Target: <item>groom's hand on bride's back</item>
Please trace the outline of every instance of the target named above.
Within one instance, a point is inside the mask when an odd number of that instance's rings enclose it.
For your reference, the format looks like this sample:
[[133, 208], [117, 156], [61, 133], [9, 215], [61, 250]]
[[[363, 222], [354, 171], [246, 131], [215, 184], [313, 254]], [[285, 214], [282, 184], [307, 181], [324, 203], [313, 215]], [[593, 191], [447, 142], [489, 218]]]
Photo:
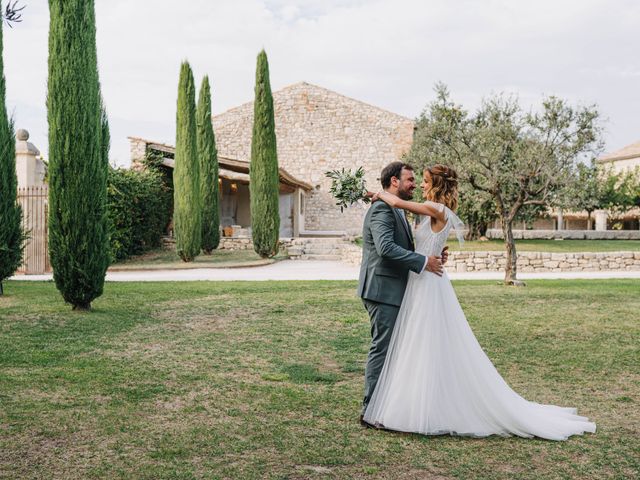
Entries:
[[445, 246], [442, 251], [441, 254], [441, 259], [442, 265], [446, 264], [448, 260], [449, 253], [448, 251], [449, 247], [447, 246]]
[[441, 257], [435, 256], [429, 256], [426, 263], [425, 267], [425, 271], [433, 273], [441, 277], [443, 273], [443, 268], [442, 264]]

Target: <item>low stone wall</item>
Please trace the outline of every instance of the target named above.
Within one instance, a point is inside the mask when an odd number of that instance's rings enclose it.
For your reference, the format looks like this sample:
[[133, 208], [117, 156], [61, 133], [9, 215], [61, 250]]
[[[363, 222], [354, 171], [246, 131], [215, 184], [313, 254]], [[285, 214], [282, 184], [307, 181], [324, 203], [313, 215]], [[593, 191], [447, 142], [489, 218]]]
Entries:
[[251, 237], [221, 237], [218, 249], [225, 250], [249, 250], [253, 249], [253, 245]]
[[[249, 250], [253, 249], [253, 243], [251, 237], [245, 236], [239, 236], [237, 237], [221, 237], [218, 249], [223, 250]], [[175, 248], [175, 239], [172, 237], [163, 237], [162, 244], [164, 248]], [[280, 241], [280, 251], [286, 251], [292, 244], [292, 238], [282, 238]]]
[[[555, 239], [598, 240], [640, 240], [640, 230], [605, 230], [601, 231], [591, 230], [513, 230], [514, 239]], [[489, 229], [486, 234], [487, 238], [496, 239], [503, 239], [503, 233], [501, 229]]]
[[[517, 263], [519, 272], [560, 272], [585, 271], [636, 270], [640, 270], [640, 252], [620, 251], [622, 252], [585, 252], [563, 253], [535, 252], [519, 252]], [[451, 272], [496, 271], [503, 271], [506, 264], [506, 253], [502, 251], [471, 251], [467, 252], [451, 251], [447, 265], [447, 269]], [[221, 237], [219, 249], [232, 250], [250, 250], [254, 248], [250, 237]], [[354, 265], [359, 265], [362, 257], [362, 248], [354, 243], [346, 243], [340, 246], [342, 262]], [[295, 239], [283, 238], [280, 242], [280, 251], [284, 253], [295, 244]]]
[[[251, 237], [243, 236], [237, 237], [220, 237], [220, 243], [218, 249], [229, 250], [251, 250], [254, 248], [253, 243]], [[280, 238], [280, 252], [286, 252], [291, 245], [293, 239], [287, 238]]]
[[[595, 253], [589, 252], [566, 253], [530, 252], [523, 252], [518, 254], [517, 266], [519, 272], [605, 271], [614, 270], [640, 270], [640, 252], [599, 252]], [[499, 252], [474, 251], [470, 252], [451, 252], [447, 266], [448, 270], [454, 272], [493, 271], [503, 271], [506, 264], [506, 252]]]
[[[223, 250], [248, 250], [253, 248], [252, 241], [250, 237], [221, 237], [218, 249]], [[175, 238], [171, 237], [165, 237], [161, 240], [164, 248], [175, 249]]]
[[[520, 252], [518, 256], [517, 264], [519, 272], [554, 272], [587, 271], [634, 270], [640, 270], [640, 252], [587, 252], [565, 253], [533, 252]], [[451, 272], [496, 271], [504, 271], [506, 263], [506, 253], [501, 251], [473, 251], [467, 252], [451, 251], [447, 265], [447, 270]], [[352, 244], [343, 247], [342, 257], [344, 262], [356, 265], [360, 264], [362, 253], [361, 247]]]

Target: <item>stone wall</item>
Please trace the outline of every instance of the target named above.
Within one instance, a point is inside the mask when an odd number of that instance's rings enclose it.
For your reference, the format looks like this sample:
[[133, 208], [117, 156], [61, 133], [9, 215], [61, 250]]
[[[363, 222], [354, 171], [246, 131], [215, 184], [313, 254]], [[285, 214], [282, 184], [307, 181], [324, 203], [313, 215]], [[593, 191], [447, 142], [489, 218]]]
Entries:
[[[640, 252], [588, 252], [566, 253], [534, 252], [520, 252], [517, 263], [519, 272], [605, 271], [614, 270], [640, 270]], [[504, 271], [506, 263], [506, 253], [501, 251], [473, 251], [467, 252], [451, 251], [447, 265], [447, 271], [454, 272]], [[354, 265], [360, 265], [362, 257], [362, 248], [353, 243], [340, 244], [342, 262]]]
[[[535, 252], [519, 252], [517, 263], [519, 272], [562, 272], [626, 270], [640, 271], [640, 252], [620, 251], [622, 252], [587, 252], [565, 253]], [[449, 256], [447, 267], [448, 272], [464, 272], [503, 271], [506, 264], [506, 253], [501, 251], [472, 251], [468, 252], [452, 251]], [[250, 250], [254, 248], [250, 237], [221, 237], [219, 249], [232, 250]], [[362, 250], [360, 246], [352, 243], [339, 244], [341, 252], [341, 260], [346, 263], [359, 266], [362, 256]], [[296, 239], [285, 238], [280, 240], [280, 251], [284, 254], [290, 247], [295, 246]]]
[[[387, 164], [400, 159], [403, 153], [408, 151], [412, 142], [414, 124], [412, 120], [307, 83], [297, 83], [274, 93], [274, 104], [279, 166], [294, 176], [313, 185], [315, 190], [306, 194], [304, 207], [305, 231], [345, 231], [349, 233], [360, 233], [366, 208], [362, 206], [354, 206], [341, 213], [328, 191], [331, 183], [325, 176], [326, 171], [343, 168], [354, 169], [361, 166], [365, 169], [367, 184], [371, 190], [378, 190], [380, 170]], [[213, 117], [213, 123], [219, 155], [249, 161], [253, 116], [253, 103], [248, 103]]]
[[[636, 270], [640, 270], [640, 252], [588, 252], [566, 253], [532, 252], [523, 252], [518, 254], [517, 266], [519, 272], [560, 272], [583, 271]], [[451, 251], [446, 267], [449, 272], [462, 272], [503, 271], [506, 264], [506, 253], [501, 251], [479, 251], [461, 252]], [[356, 265], [360, 264], [362, 254], [359, 246], [353, 244], [343, 246], [342, 261]]]
[[[254, 249], [251, 237], [245, 236], [225, 237], [221, 235], [218, 249], [223, 250], [250, 250]], [[175, 249], [175, 238], [171, 237], [162, 237], [162, 248]], [[292, 244], [293, 239], [287, 238], [280, 238], [280, 251], [285, 252]]]
[[221, 237], [218, 249], [225, 250], [249, 250], [253, 249], [253, 243], [251, 237]]
[[[221, 237], [218, 249], [223, 250], [253, 250], [253, 243], [251, 238], [246, 236], [239, 236], [237, 237]], [[280, 238], [280, 253], [284, 253], [292, 244], [292, 239], [288, 238]]]
[[144, 168], [144, 162], [147, 152], [147, 140], [137, 137], [129, 137], [130, 147], [131, 168], [135, 170], [140, 170]]
[[[601, 252], [559, 253], [537, 252], [523, 252], [518, 254], [517, 266], [519, 272], [601, 271], [614, 270], [640, 270], [640, 252]], [[506, 264], [506, 252], [488, 252], [474, 251], [472, 252], [451, 252], [447, 265], [447, 269], [452, 272], [493, 271], [503, 271]]]

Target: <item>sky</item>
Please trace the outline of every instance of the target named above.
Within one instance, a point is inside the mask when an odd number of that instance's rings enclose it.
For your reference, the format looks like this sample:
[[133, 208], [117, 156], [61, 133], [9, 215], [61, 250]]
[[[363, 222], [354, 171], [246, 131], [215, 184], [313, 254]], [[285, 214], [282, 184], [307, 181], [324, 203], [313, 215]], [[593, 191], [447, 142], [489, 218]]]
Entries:
[[[640, 1], [634, 0], [233, 0], [96, 0], [97, 42], [101, 83], [110, 121], [112, 144], [110, 155], [112, 163], [126, 166], [130, 162], [127, 136], [138, 136], [174, 145], [177, 89], [180, 63], [187, 58], [193, 68], [197, 87], [205, 73], [210, 77], [214, 115], [253, 100], [256, 56], [264, 47], [269, 57], [271, 84], [274, 91], [303, 80], [414, 119], [434, 97], [433, 84], [443, 81], [450, 89], [453, 100], [473, 112], [486, 96], [502, 92], [517, 95], [525, 109], [535, 108], [546, 95], [557, 95], [576, 105], [597, 105], [603, 118], [605, 151], [613, 151], [640, 140], [640, 14]], [[4, 30], [4, 61], [7, 84], [7, 106], [18, 128], [28, 129], [32, 142], [47, 156], [46, 88], [49, 13], [47, 0], [18, 0], [25, 7], [22, 22]]]

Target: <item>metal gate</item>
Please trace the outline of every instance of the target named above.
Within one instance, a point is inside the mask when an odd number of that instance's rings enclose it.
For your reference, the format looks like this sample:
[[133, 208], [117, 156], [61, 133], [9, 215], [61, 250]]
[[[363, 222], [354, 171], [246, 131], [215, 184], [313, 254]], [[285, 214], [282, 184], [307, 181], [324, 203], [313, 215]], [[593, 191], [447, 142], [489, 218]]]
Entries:
[[48, 252], [48, 185], [34, 186], [18, 188], [18, 201], [22, 208], [23, 222], [23, 227], [27, 232], [29, 237], [26, 244], [22, 265], [19, 267], [17, 273], [32, 274], [39, 274], [46, 273], [51, 271]]

